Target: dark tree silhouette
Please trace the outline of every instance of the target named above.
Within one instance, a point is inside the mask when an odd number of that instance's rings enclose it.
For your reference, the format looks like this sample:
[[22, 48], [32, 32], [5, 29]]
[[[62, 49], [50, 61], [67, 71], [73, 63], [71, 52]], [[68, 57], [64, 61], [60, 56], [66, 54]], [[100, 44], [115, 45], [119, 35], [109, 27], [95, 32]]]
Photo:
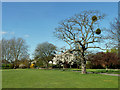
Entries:
[[51, 61], [54, 56], [56, 50], [56, 46], [53, 45], [53, 44], [46, 42], [45, 42], [41, 44], [38, 44], [35, 50], [34, 57], [34, 58], [38, 60], [42, 60], [43, 62], [46, 66], [47, 69], [48, 67], [49, 61]]
[[97, 53], [93, 55], [90, 56], [89, 59], [92, 63], [92, 64], [98, 66], [96, 65], [100, 65], [107, 69], [109, 67], [112, 65], [114, 65], [114, 66], [119, 64], [118, 59], [118, 55], [115, 53], [110, 52], [104, 53], [106, 52], [101, 52]]

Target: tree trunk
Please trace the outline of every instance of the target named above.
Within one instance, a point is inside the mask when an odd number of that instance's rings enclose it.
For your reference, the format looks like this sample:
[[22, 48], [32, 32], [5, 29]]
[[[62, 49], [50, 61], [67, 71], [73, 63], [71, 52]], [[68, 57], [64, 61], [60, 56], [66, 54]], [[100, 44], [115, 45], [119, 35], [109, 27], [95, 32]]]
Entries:
[[15, 64], [17, 67], [18, 63], [18, 60], [16, 58], [15, 60]]
[[80, 65], [78, 63], [78, 69], [80, 69]]
[[77, 62], [77, 69], [80, 69], [80, 66]]
[[48, 64], [47, 62], [46, 67], [48, 70]]
[[64, 70], [65, 66], [63, 63], [63, 68]]
[[59, 69], [61, 69], [60, 66], [61, 68], [61, 64], [59, 64]]
[[78, 63], [77, 65], [77, 70], [78, 68]]
[[50, 68], [53, 68], [53, 60], [52, 63], [52, 67]]
[[16, 69], [18, 64], [17, 63], [17, 59], [15, 59], [14, 64], [14, 69]]
[[86, 74], [86, 62], [84, 52], [83, 50], [82, 55], [81, 61], [82, 69], [82, 74]]
[[108, 66], [106, 66], [106, 72], [108, 72]]
[[63, 64], [63, 72], [65, 69], [65, 64]]
[[7, 60], [5, 60], [5, 68], [7, 68]]
[[86, 64], [84, 63], [82, 63], [82, 74], [86, 74]]
[[71, 70], [71, 66], [72, 66], [70, 62], [69, 65]]

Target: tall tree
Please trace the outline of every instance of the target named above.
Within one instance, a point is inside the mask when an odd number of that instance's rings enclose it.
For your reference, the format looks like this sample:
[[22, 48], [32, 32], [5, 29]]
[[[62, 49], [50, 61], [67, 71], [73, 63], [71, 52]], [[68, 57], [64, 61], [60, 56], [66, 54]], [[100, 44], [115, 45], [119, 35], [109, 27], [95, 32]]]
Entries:
[[13, 61], [17, 62], [15, 63], [18, 67], [18, 60], [20, 60], [24, 58], [28, 58], [29, 56], [28, 51], [28, 47], [25, 42], [26, 41], [21, 38], [13, 38], [9, 40], [3, 39], [2, 40], [2, 59], [4, 60], [8, 60], [12, 62]]
[[[110, 24], [110, 29], [108, 29], [106, 30], [107, 34], [106, 36], [107, 42], [108, 47], [111, 48], [118, 48], [119, 45], [120, 47], [120, 22], [116, 17]], [[108, 43], [108, 41], [109, 41], [109, 42]]]
[[[97, 48], [102, 49], [98, 46], [95, 46], [94, 43], [99, 42], [102, 37], [102, 35], [97, 35], [101, 33], [101, 30], [99, 28], [99, 22], [103, 19], [105, 15], [100, 13], [97, 11], [84, 11], [79, 14], [74, 15], [74, 16], [67, 19], [66, 19], [59, 24], [58, 28], [56, 28], [54, 34], [55, 32], [56, 37], [63, 40], [64, 41], [69, 45], [71, 50], [80, 51], [81, 57], [82, 73], [83, 74], [87, 73], [86, 72], [86, 64], [85, 53], [88, 48]], [[75, 49], [74, 45], [76, 44], [78, 47], [78, 49]]]
[[25, 57], [27, 58], [28, 56], [28, 52], [27, 54], [28, 50], [28, 47], [25, 42], [26, 41], [21, 38], [16, 38], [18, 39], [14, 38], [10, 40], [11, 42], [11, 48], [14, 60], [16, 61], [16, 65], [18, 65], [17, 61], [18, 63], [18, 60], [20, 60]]
[[54, 56], [56, 50], [56, 46], [50, 43], [46, 42], [45, 42], [41, 44], [38, 44], [35, 50], [34, 56], [36, 60], [37, 58], [39, 61], [39, 59], [43, 61], [45, 64], [47, 69], [48, 67], [49, 61], [51, 61]]
[[91, 64], [98, 66], [96, 65], [100, 65], [107, 69], [108, 68], [112, 65], [112, 66], [116, 66], [119, 65], [118, 59], [118, 55], [116, 53], [112, 52], [106, 52], [108, 53], [103, 52], [99, 52], [99, 53], [94, 54], [89, 57], [89, 60], [93, 63]]
[[[111, 48], [111, 52], [116, 50], [119, 57], [118, 61], [120, 62], [120, 22], [119, 18], [120, 17], [116, 18], [110, 23], [110, 27], [111, 26], [109, 30], [108, 28], [106, 33], [108, 33], [106, 40], [107, 38], [107, 41], [106, 45], [107, 45], [110, 50]], [[119, 16], [120, 16], [120, 15], [119, 14]]]
[[6, 63], [12, 59], [12, 54], [11, 56], [12, 51], [11, 53], [11, 48], [9, 47], [11, 47], [10, 43], [12, 43], [10, 41], [3, 38], [1, 43], [2, 45], [2, 60], [4, 60], [6, 65], [8, 64]]

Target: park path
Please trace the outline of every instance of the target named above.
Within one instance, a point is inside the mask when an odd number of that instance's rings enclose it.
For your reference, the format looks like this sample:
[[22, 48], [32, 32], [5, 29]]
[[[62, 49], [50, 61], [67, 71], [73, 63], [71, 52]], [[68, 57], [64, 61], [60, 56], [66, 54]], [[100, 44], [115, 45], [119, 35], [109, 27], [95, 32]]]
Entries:
[[[114, 74], [102, 73], [97, 73], [95, 74], [100, 74], [113, 76], [120, 76], [120, 74]], [[72, 71], [75, 72], [82, 72], [80, 71]], [[90, 73], [94, 73], [92, 72], [86, 72], [89, 74]]]
[[97, 74], [101, 74], [113, 76], [120, 76], [120, 74], [113, 74], [103, 73], [99, 73]]

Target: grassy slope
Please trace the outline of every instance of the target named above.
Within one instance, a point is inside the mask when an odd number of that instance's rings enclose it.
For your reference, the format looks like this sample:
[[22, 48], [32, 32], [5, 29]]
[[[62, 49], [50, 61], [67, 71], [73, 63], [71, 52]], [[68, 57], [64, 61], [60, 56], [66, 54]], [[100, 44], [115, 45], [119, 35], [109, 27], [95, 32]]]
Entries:
[[26, 69], [20, 70], [15, 69], [17, 70], [3, 70], [2, 75], [3, 73], [3, 78], [2, 76], [3, 81], [2, 82], [3, 88], [117, 88], [118, 86], [118, 77], [114, 76], [110, 76], [97, 74], [89, 74], [83, 75], [78, 72], [65, 71], [53, 70], [42, 70], [32, 69], [33, 70]]

